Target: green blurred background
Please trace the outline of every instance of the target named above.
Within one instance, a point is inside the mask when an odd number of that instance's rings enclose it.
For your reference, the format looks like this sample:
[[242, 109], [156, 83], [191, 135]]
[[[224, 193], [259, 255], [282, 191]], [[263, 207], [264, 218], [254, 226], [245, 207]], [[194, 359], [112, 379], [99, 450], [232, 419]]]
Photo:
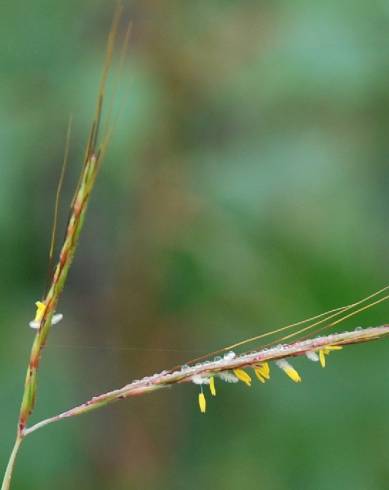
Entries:
[[[126, 3], [125, 17], [132, 20], [132, 35], [119, 99], [123, 109], [91, 204], [81, 244], [59, 308], [66, 319], [52, 332], [42, 365], [35, 421], [80, 403], [87, 398], [233, 342], [350, 302], [384, 286], [388, 276], [389, 94], [389, 3], [385, 1], [178, 1]], [[218, 385], [218, 398], [210, 400], [206, 416], [199, 414], [196, 386], [183, 386], [125, 402], [87, 416], [52, 425], [27, 439], [17, 463], [14, 489], [157, 489], [376, 490], [389, 488], [389, 388], [388, 341], [352, 347], [332, 356], [325, 371], [303, 359], [293, 362], [304, 378], [297, 386], [274, 368], [271, 382], [248, 389], [243, 385]], [[74, 119], [70, 164], [61, 214], [61, 236], [93, 108], [114, 3], [97, 0], [54, 2], [47, 0], [14, 1], [2, 4], [0, 23], [0, 267], [0, 386], [0, 462], [4, 466], [13, 440], [26, 364], [33, 334], [27, 325], [46, 282], [47, 255], [54, 200], [69, 113]], [[389, 320], [385, 304], [345, 324], [344, 328], [379, 325]]]

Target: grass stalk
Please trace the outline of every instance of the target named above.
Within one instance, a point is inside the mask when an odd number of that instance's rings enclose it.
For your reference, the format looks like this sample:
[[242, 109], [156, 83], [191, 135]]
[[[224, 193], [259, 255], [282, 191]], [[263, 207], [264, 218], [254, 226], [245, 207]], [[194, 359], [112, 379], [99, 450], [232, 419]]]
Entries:
[[[107, 50], [97, 98], [95, 114], [91, 127], [85, 150], [85, 155], [77, 188], [72, 200], [69, 218], [62, 247], [59, 254], [59, 258], [53, 272], [48, 290], [44, 298], [37, 304], [38, 308], [34, 323], [36, 323], [38, 328], [33, 343], [28, 364], [18, 422], [16, 439], [6, 469], [1, 490], [9, 489], [14, 469], [17, 454], [24, 437], [27, 424], [30, 416], [34, 409], [37, 393], [37, 382], [42, 352], [46, 344], [52, 325], [52, 319], [66, 282], [73, 259], [79, 240], [90, 198], [102, 160], [107, 148], [111, 131], [109, 126], [101, 138], [99, 137], [106, 86], [114, 48], [119, 20], [123, 9], [119, 3], [116, 10], [107, 43]], [[53, 240], [50, 246], [50, 258], [53, 252]], [[62, 184], [63, 176], [61, 172], [60, 185]], [[68, 136], [67, 138], [66, 154], [68, 146]], [[57, 206], [58, 195], [55, 202]]]
[[18, 433], [15, 441], [14, 446], [11, 452], [2, 483], [1, 490], [10, 490], [11, 481], [15, 465], [17, 455], [21, 444], [24, 437], [19, 433]]

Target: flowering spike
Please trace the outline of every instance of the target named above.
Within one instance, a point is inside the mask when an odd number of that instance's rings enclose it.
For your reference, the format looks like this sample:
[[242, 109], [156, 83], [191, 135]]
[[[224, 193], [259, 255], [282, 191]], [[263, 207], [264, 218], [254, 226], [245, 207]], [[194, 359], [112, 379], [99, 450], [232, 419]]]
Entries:
[[277, 365], [288, 375], [290, 379], [296, 383], [298, 383], [302, 381], [302, 380], [299, 374], [286, 360], [282, 359], [282, 360], [277, 361]]
[[251, 382], [252, 380], [248, 373], [242, 369], [238, 369], [240, 368], [232, 370], [234, 373], [239, 380], [243, 382], [249, 387], [251, 386]]
[[211, 376], [209, 382], [210, 391], [212, 396], [216, 396], [215, 381], [214, 376]]
[[200, 392], [198, 396], [198, 401], [201, 414], [206, 412], [206, 400], [205, 396], [203, 392]]

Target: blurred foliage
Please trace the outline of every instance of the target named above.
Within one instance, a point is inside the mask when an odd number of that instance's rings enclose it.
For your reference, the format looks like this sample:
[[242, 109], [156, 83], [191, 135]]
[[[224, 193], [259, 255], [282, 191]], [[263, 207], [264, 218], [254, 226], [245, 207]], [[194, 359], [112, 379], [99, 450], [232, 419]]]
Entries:
[[[388, 277], [389, 91], [388, 2], [209, 1], [171, 2], [127, 2], [125, 15], [132, 20], [132, 40], [118, 98], [122, 109], [89, 213], [81, 245], [60, 309], [66, 319], [52, 334], [42, 367], [36, 420], [69, 407], [95, 394], [238, 340], [358, 299], [384, 285]], [[205, 417], [198, 412], [196, 388], [188, 386], [123, 403], [92, 415], [48, 427], [27, 440], [16, 468], [15, 489], [39, 488], [182, 489], [269, 488], [273, 490], [378, 490], [387, 488], [389, 438], [386, 342], [349, 348], [332, 357], [325, 371], [303, 360], [295, 361], [305, 381], [297, 387], [277, 371], [265, 387], [221, 386]], [[64, 225], [93, 106], [113, 4], [99, 0], [52, 2], [46, 0], [17, 1], [4, 3], [0, 20], [0, 127], [1, 341], [0, 345], [1, 421], [0, 461], [5, 462], [13, 437], [26, 362], [33, 334], [26, 328], [44, 285], [54, 197], [69, 114], [74, 114], [72, 149], [61, 220]], [[381, 305], [346, 326], [383, 324], [387, 307]]]

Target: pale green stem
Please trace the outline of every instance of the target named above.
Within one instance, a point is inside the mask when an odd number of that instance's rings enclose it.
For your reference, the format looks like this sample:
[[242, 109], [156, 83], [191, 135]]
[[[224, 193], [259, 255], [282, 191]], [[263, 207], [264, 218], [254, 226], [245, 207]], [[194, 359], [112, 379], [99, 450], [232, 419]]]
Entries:
[[23, 435], [22, 437], [19, 433], [16, 438], [14, 446], [9, 458], [9, 459], [2, 483], [1, 490], [9, 490], [10, 488], [11, 481], [15, 464], [17, 454], [21, 444], [23, 440]]

